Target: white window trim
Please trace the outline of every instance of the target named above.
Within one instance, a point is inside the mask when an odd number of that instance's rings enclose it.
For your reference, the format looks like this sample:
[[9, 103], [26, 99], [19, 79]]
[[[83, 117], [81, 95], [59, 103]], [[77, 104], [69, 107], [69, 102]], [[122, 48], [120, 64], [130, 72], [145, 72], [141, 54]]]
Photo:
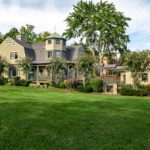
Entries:
[[[15, 51], [13, 51], [11, 52], [10, 53], [10, 60], [18, 60], [19, 59], [19, 52]], [[17, 53], [18, 55], [17, 59], [15, 59], [15, 53]], [[14, 56], [12, 57], [11, 58], [11, 53], [13, 53]]]

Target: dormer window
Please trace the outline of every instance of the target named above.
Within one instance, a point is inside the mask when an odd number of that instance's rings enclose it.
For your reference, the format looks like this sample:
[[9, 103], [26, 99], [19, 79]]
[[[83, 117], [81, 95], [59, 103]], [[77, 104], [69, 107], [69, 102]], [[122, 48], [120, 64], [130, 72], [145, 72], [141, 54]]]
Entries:
[[51, 44], [52, 42], [52, 40], [50, 38], [48, 41], [48, 44]]
[[60, 39], [56, 39], [55, 42], [56, 44], [60, 44]]
[[11, 52], [10, 54], [10, 58], [11, 60], [15, 60], [18, 59], [18, 52]]

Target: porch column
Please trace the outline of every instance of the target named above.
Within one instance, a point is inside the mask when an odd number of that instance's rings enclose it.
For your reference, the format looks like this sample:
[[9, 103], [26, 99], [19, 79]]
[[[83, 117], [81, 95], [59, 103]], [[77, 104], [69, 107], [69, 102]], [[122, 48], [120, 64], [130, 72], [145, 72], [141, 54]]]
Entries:
[[39, 70], [39, 66], [37, 66], [36, 69], [36, 81], [38, 84], [39, 78], [38, 80]]

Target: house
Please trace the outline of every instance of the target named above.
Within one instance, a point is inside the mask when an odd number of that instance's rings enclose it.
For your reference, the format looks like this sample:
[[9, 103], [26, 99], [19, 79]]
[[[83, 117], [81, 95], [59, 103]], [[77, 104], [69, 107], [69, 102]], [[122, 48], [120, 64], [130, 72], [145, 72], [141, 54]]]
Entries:
[[[30, 73], [30, 77], [32, 80], [37, 82], [50, 81], [52, 80], [52, 73], [47, 69], [50, 59], [54, 58], [64, 58], [67, 60], [68, 70], [68, 74], [69, 76], [69, 71], [75, 63], [78, 57], [84, 53], [84, 50], [82, 46], [77, 44], [76, 45], [66, 46], [66, 39], [65, 39], [58, 34], [54, 33], [42, 43], [34, 44], [30, 44], [26, 43], [22, 37], [18, 37], [17, 39], [13, 39], [9, 37], [4, 40], [0, 45], [0, 56], [4, 57], [7, 61], [9, 65], [5, 72], [3, 74], [4, 77], [10, 78], [16, 76], [20, 76], [23, 80], [27, 76], [23, 73], [22, 69], [18, 66], [17, 62], [20, 58], [29, 57], [31, 58], [32, 62], [32, 68]], [[105, 57], [103, 59], [103, 63], [101, 64], [97, 64], [93, 67], [97, 68], [97, 73], [98, 75], [100, 70], [102, 72], [101, 77], [106, 83], [116, 83], [120, 84], [132, 85], [133, 83], [131, 75], [131, 72], [127, 71], [124, 66], [119, 66], [116, 64], [109, 64], [109, 60]], [[142, 76], [141, 81], [142, 84], [147, 85], [145, 84], [150, 84], [150, 72], [145, 72]], [[70, 75], [75, 77], [75, 73], [74, 75]], [[78, 77], [80, 77], [79, 74]]]
[[51, 75], [47, 68], [48, 63], [49, 65], [49, 60], [55, 57], [56, 58], [62, 57], [66, 59], [67, 60], [68, 68], [72, 67], [75, 61], [83, 51], [83, 49], [81, 45], [74, 45], [67, 47], [66, 44], [66, 39], [65, 39], [56, 33], [54, 33], [42, 43], [34, 44], [29, 44], [25, 42], [23, 38], [19, 37], [17, 39], [13, 39], [9, 37], [6, 38], [0, 45], [0, 56], [5, 58], [7, 61], [9, 65], [7, 69], [3, 74], [4, 77], [10, 78], [15, 76], [19, 76], [23, 79], [25, 79], [25, 75], [22, 70], [22, 69], [18, 67], [17, 61], [21, 58], [30, 57], [32, 61], [31, 79], [37, 82], [49, 80], [51, 80]]
[[[102, 72], [102, 76], [101, 77], [104, 81], [104, 82], [108, 83], [112, 84], [110, 83], [115, 83], [123, 85], [133, 85], [133, 79], [130, 71], [128, 71], [128, 69], [124, 66], [119, 66], [116, 64], [103, 64], [101, 68]], [[146, 85], [150, 84], [150, 71], [145, 71], [147, 72], [143, 72], [142, 75], [141, 79], [138, 80], [140, 80], [140, 84], [142, 85]]]

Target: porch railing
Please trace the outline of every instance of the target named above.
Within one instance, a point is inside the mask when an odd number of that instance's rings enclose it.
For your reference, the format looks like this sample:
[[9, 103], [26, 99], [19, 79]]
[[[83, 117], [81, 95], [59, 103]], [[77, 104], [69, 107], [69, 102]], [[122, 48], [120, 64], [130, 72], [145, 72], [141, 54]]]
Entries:
[[114, 75], [104, 75], [100, 77], [102, 78], [101, 79], [106, 83], [111, 84], [115, 83], [119, 84], [123, 83], [121, 80], [120, 76]]

